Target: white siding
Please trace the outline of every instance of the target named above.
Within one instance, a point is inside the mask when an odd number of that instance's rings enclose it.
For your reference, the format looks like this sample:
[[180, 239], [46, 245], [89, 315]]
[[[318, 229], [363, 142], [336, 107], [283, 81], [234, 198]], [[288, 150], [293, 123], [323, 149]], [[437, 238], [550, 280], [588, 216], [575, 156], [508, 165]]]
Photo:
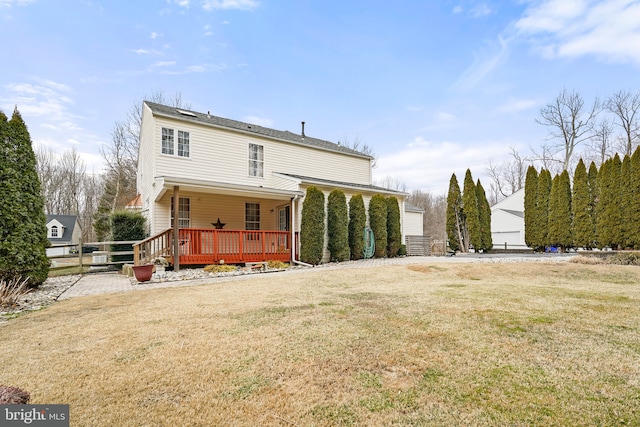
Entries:
[[404, 219], [404, 235], [416, 235], [423, 236], [423, 212], [405, 212]]
[[[168, 176], [184, 178], [192, 178], [236, 184], [262, 186], [274, 188], [283, 184], [282, 180], [273, 178], [274, 172], [306, 176], [322, 179], [363, 184], [371, 184], [370, 162], [368, 159], [296, 145], [291, 143], [275, 141], [260, 137], [162, 117], [156, 117], [154, 150], [157, 161], [157, 168], [154, 172], [156, 176]], [[161, 132], [163, 127], [190, 132], [190, 158], [185, 158], [161, 154]], [[264, 146], [264, 178], [249, 177], [249, 142]]]

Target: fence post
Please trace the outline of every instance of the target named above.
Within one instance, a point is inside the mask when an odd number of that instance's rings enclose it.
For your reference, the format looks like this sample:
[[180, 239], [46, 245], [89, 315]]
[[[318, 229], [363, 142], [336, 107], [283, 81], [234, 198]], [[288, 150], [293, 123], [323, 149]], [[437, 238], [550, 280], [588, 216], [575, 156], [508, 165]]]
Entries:
[[80, 237], [79, 242], [79, 260], [78, 265], [79, 263], [80, 274], [84, 273], [83, 272], [83, 246], [82, 237]]

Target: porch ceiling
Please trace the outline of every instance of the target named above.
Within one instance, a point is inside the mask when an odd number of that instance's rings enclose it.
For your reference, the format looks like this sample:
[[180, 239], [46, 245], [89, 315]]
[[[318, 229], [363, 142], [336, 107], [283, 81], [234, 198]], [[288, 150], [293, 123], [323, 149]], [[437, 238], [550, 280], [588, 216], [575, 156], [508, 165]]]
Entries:
[[166, 191], [173, 190], [173, 186], [179, 186], [181, 192], [183, 191], [213, 194], [219, 194], [235, 196], [250, 196], [255, 198], [259, 198], [275, 200], [289, 200], [293, 197], [305, 195], [300, 191], [295, 191], [270, 188], [259, 186], [251, 186], [219, 182], [163, 176], [155, 178], [154, 184], [156, 191], [155, 201], [159, 201]]

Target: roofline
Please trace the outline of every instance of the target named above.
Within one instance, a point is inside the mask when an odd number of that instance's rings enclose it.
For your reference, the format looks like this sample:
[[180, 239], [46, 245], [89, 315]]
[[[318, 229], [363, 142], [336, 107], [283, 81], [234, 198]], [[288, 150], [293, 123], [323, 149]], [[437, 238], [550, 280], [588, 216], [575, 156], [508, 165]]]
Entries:
[[408, 197], [409, 193], [397, 191], [369, 185], [361, 184], [352, 184], [320, 179], [309, 177], [297, 177], [286, 174], [285, 173], [273, 172], [274, 175], [295, 181], [299, 184], [302, 183], [314, 184], [322, 186], [330, 186], [361, 191], [365, 190], [374, 193], [381, 193], [399, 196]]
[[[370, 160], [374, 160], [374, 157], [354, 150], [350, 153], [338, 150], [322, 147], [312, 145], [281, 138], [261, 134], [231, 127], [210, 123], [186, 116], [181, 117], [154, 110], [148, 104], [153, 102], [144, 100], [146, 101], [143, 101], [150, 109], [153, 115], [166, 118], [189, 122], [218, 129], [221, 129], [255, 137], [259, 137], [275, 141], [287, 143], [309, 148], [355, 157], [364, 158]], [[250, 125], [249, 123], [237, 121], [239, 123]], [[322, 140], [322, 141], [334, 144], [336, 144], [330, 141]], [[269, 128], [265, 128], [281, 132], [285, 132]], [[193, 111], [183, 109], [182, 110], [191, 112]], [[199, 112], [195, 112], [193, 113], [204, 114]], [[175, 108], [173, 107], [164, 106], [170, 108]], [[230, 121], [234, 119], [226, 119]]]

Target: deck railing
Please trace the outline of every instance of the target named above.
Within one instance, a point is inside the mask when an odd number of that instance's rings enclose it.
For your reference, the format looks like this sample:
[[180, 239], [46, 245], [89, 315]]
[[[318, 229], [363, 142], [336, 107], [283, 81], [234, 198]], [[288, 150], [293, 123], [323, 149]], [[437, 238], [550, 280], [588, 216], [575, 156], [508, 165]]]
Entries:
[[[272, 260], [289, 261], [291, 257], [291, 235], [289, 231], [245, 230], [226, 230], [186, 228], [179, 230], [179, 263], [183, 264], [242, 263]], [[134, 246], [134, 260], [136, 265], [150, 262], [155, 258], [161, 256], [167, 258], [173, 264], [173, 230], [167, 230], [159, 234], [144, 240]]]

